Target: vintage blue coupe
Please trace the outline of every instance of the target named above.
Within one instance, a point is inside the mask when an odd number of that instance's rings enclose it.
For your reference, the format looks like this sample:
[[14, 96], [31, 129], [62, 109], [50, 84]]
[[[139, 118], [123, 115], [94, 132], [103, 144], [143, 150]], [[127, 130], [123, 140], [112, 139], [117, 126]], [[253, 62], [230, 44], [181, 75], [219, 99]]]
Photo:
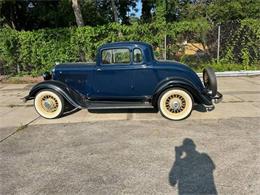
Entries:
[[25, 97], [25, 101], [34, 99], [34, 105], [37, 112], [42, 116], [49, 119], [60, 117], [64, 112], [65, 105], [69, 105], [76, 108], [99, 109], [115, 109], [148, 108], [158, 108], [163, 116], [172, 120], [180, 120], [189, 116], [193, 108], [193, 104], [202, 104], [208, 107], [213, 107], [215, 102], [219, 102], [223, 96], [217, 90], [217, 83], [214, 71], [210, 67], [203, 70], [203, 83], [194, 71], [187, 66], [174, 61], [157, 61], [154, 57], [152, 47], [148, 44], [141, 42], [118, 42], [103, 45], [98, 49], [97, 54], [96, 63], [64, 63], [56, 65], [52, 72], [43, 75], [45, 81], [37, 84], [32, 88], [28, 96]]

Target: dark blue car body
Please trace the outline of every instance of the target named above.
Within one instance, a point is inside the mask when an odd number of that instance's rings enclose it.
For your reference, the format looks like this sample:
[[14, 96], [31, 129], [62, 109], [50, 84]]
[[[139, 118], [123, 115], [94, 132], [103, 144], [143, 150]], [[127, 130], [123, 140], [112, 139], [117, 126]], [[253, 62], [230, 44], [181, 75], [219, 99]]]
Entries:
[[[97, 53], [96, 63], [64, 63], [56, 65], [52, 73], [52, 79], [45, 81], [34, 86], [30, 93], [26, 98], [26, 100], [34, 98], [38, 91], [48, 88], [56, 91], [62, 95], [69, 103], [75, 107], [81, 107], [91, 108], [92, 103], [110, 104], [112, 108], [114, 102], [127, 103], [120, 107], [127, 108], [133, 102], [137, 102], [156, 107], [158, 98], [161, 92], [169, 88], [174, 87], [185, 89], [192, 95], [195, 103], [207, 105], [212, 105], [212, 99], [220, 99], [215, 94], [211, 94], [194, 71], [186, 65], [173, 61], [159, 61], [154, 58], [152, 47], [148, 44], [141, 42], [119, 42], [102, 45], [98, 50]], [[102, 51], [110, 49], [122, 49], [122, 48], [130, 50], [130, 63], [103, 64], [101, 57]], [[133, 50], [137, 48], [141, 50], [142, 61], [137, 63], [134, 62]], [[114, 106], [120, 108], [119, 103]]]

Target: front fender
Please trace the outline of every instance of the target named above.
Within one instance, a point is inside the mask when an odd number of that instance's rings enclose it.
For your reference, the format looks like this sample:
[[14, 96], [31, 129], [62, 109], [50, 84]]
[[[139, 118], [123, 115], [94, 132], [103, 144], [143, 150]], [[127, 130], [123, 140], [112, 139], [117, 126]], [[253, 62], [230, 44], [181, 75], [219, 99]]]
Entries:
[[37, 84], [30, 90], [29, 95], [24, 98], [25, 100], [26, 101], [34, 99], [37, 93], [42, 90], [49, 89], [53, 90], [63, 96], [63, 98], [67, 100], [71, 105], [77, 108], [80, 108], [84, 106], [84, 99], [83, 95], [76, 91], [68, 87], [65, 83], [59, 81], [51, 80], [47, 80], [49, 81], [44, 81]]
[[212, 101], [211, 100], [208, 96], [204, 95], [204, 92], [198, 87], [190, 81], [187, 79], [180, 77], [168, 77], [160, 82], [155, 89], [153, 95], [154, 93], [152, 100], [153, 98], [153, 105], [157, 105], [157, 101], [161, 93], [167, 89], [175, 87], [177, 88], [181, 88], [187, 90], [193, 97], [195, 102], [200, 104], [211, 105], [212, 105]]

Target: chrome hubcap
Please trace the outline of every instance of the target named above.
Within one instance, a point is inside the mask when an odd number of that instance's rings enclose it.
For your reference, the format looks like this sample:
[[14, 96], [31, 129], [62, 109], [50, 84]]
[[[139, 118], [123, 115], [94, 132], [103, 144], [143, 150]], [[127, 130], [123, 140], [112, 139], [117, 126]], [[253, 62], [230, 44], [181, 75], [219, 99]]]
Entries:
[[173, 113], [179, 113], [183, 111], [186, 105], [186, 101], [185, 100], [181, 95], [175, 94], [170, 96], [166, 99], [166, 106], [167, 110]]
[[179, 102], [175, 100], [173, 103], [173, 106], [172, 106], [174, 110], [178, 110], [180, 107], [180, 103]]
[[44, 110], [48, 112], [55, 112], [57, 110], [58, 106], [58, 102], [53, 96], [45, 95], [47, 96], [43, 96], [41, 102], [41, 104]]

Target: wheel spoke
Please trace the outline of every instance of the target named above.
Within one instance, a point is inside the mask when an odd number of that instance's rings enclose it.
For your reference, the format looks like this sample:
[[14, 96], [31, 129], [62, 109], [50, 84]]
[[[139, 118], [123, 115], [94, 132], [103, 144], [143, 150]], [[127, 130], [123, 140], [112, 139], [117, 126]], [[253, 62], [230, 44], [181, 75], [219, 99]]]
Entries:
[[46, 95], [42, 97], [41, 100], [41, 105], [43, 109], [47, 112], [55, 112], [57, 110], [58, 106], [58, 100], [54, 97], [50, 95]]
[[181, 112], [185, 109], [186, 105], [186, 103], [185, 98], [178, 94], [173, 94], [169, 96], [168, 96], [165, 102], [165, 105], [168, 111], [172, 112], [170, 113], [174, 113], [176, 114]]

